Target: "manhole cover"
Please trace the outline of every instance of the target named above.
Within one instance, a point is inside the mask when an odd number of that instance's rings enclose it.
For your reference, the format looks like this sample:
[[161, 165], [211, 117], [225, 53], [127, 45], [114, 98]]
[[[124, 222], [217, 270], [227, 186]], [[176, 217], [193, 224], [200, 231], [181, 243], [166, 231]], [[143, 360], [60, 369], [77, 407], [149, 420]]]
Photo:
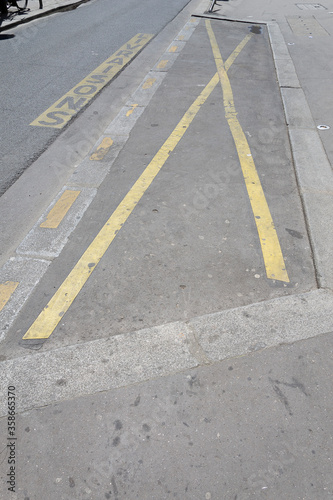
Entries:
[[299, 9], [304, 10], [328, 10], [323, 5], [316, 3], [297, 3], [296, 5]]

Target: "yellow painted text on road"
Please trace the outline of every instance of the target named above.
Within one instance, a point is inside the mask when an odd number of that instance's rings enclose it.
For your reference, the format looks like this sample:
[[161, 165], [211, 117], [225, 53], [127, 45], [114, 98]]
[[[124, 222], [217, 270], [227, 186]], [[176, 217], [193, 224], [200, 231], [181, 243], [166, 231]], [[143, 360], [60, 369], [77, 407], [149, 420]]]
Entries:
[[276, 230], [263, 190], [248, 143], [237, 117], [231, 85], [210, 21], [206, 19], [206, 27], [210, 40], [221, 84], [226, 118], [235, 143], [252, 209], [254, 216], [260, 241], [266, 272], [268, 278], [288, 282], [289, 280]]
[[19, 282], [7, 281], [7, 282], [0, 284], [0, 311], [1, 311], [8, 301], [15, 290], [19, 284]]
[[72, 190], [66, 190], [50, 211], [47, 216], [46, 220], [40, 224], [40, 227], [45, 228], [50, 228], [54, 229], [57, 228], [80, 193], [80, 191]]
[[113, 143], [113, 140], [109, 137], [104, 137], [102, 141], [99, 145], [94, 153], [90, 156], [90, 160], [95, 161], [100, 161], [105, 157]]
[[[121, 202], [90, 245], [57, 291], [26, 333], [22, 339], [48, 339], [81, 290], [91, 274], [122, 227], [173, 151], [182, 138], [197, 114], [203, 105], [216, 87], [219, 81], [218, 73], [216, 73], [184, 115], [178, 124], [128, 193]], [[228, 69], [247, 42], [243, 40], [225, 63]]]
[[69, 122], [74, 115], [80, 110], [109, 82], [118, 74], [151, 39], [154, 36], [150, 34], [137, 34], [91, 73], [30, 124], [29, 125], [53, 128], [63, 128], [65, 124]]
[[128, 111], [127, 110], [126, 117], [129, 117], [138, 106], [138, 104], [134, 104], [130, 107], [132, 108]]

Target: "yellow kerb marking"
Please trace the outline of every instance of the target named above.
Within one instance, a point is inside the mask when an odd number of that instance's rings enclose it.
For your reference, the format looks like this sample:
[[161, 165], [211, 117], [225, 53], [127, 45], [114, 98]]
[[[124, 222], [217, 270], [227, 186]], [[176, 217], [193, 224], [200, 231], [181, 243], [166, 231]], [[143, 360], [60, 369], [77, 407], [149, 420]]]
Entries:
[[[184, 115], [176, 127], [122, 201], [87, 249], [63, 283], [26, 333], [22, 339], [48, 339], [83, 287], [92, 272], [128, 218], [167, 160], [169, 156], [184, 135], [200, 109], [215, 88], [219, 81], [218, 73], [216, 73]], [[240, 44], [225, 64], [230, 67], [240, 51]]]
[[19, 282], [7, 281], [7, 282], [0, 284], [0, 311], [2, 310], [19, 284]]
[[57, 228], [76, 199], [80, 193], [79, 191], [66, 190], [50, 211], [46, 219], [39, 227], [45, 228], [49, 228], [53, 229]]
[[162, 69], [165, 68], [168, 62], [168, 60], [162, 60], [157, 66], [158, 69]]
[[142, 89], [146, 89], [151, 88], [154, 83], [155, 83], [156, 79], [157, 78], [148, 78], [144, 83], [142, 86]]
[[138, 107], [138, 104], [133, 104], [130, 110], [128, 112], [127, 110], [126, 117], [128, 117], [132, 114], [136, 107]]
[[99, 161], [103, 159], [108, 152], [113, 143], [113, 140], [109, 137], [105, 137], [97, 148], [95, 152], [90, 156], [90, 160], [95, 161]]
[[169, 52], [176, 52], [176, 51], [178, 47], [175, 45], [171, 47], [170, 46]]
[[267, 278], [288, 282], [289, 281], [279, 241], [270, 212], [252, 156], [246, 137], [237, 118], [237, 114], [234, 103], [233, 94], [231, 86], [216, 39], [209, 20], [206, 20], [206, 27], [209, 37], [221, 84], [226, 118], [235, 143], [251, 205], [253, 212], [258, 232], [265, 265]]

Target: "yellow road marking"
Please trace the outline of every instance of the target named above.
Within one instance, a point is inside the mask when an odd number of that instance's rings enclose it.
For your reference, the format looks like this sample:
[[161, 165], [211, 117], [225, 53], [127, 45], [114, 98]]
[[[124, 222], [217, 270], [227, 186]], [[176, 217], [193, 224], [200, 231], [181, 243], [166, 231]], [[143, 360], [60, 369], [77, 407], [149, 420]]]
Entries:
[[[181, 120], [133, 186], [123, 199], [62, 284], [46, 306], [25, 334], [23, 339], [48, 339], [79, 293], [117, 234], [157, 175], [181, 139], [199, 111], [219, 82], [219, 77], [216, 73], [184, 115]], [[229, 68], [246, 42], [242, 41], [236, 49], [226, 62], [226, 66]]]
[[181, 41], [184, 39], [184, 35], [182, 35], [178, 37], [178, 40]]
[[267, 278], [288, 282], [289, 280], [284, 261], [279, 241], [272, 217], [269, 209], [246, 137], [237, 118], [237, 114], [234, 103], [233, 94], [230, 82], [210, 21], [206, 19], [206, 27], [209, 37], [221, 84], [226, 118], [235, 143], [251, 205], [256, 223], [265, 264]]
[[158, 69], [162, 69], [165, 68], [168, 62], [168, 60], [162, 60], [157, 66]]
[[175, 45], [171, 47], [170, 46], [169, 52], [176, 52], [176, 51], [178, 47]]
[[154, 36], [150, 34], [137, 34], [85, 78], [62, 97], [29, 125], [56, 128], [63, 128], [77, 112], [81, 109], [109, 82], [118, 74], [151, 39]]
[[156, 79], [157, 78], [148, 78], [144, 83], [142, 86], [142, 89], [146, 89], [151, 88], [154, 83], [155, 83]]
[[66, 190], [62, 195], [48, 214], [46, 219], [39, 227], [46, 228], [50, 228], [54, 229], [57, 228], [80, 193], [80, 191]]
[[0, 284], [0, 311], [2, 310], [19, 284], [19, 282], [7, 281], [7, 282]]
[[97, 148], [95, 152], [90, 156], [90, 160], [95, 161], [99, 161], [103, 159], [108, 152], [113, 143], [113, 140], [109, 137], [105, 137]]
[[126, 117], [128, 117], [132, 114], [136, 107], [138, 107], [138, 104], [133, 104], [130, 110], [126, 113]]

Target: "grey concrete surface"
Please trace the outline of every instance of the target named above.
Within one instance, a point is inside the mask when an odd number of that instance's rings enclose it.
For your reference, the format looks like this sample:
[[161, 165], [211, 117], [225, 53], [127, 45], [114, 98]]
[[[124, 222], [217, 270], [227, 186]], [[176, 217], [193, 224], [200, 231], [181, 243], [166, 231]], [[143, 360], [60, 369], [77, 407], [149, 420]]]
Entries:
[[[315, 16], [329, 34], [333, 26], [327, 0], [322, 1], [324, 8], [315, 11], [289, 2], [232, 0], [218, 3], [214, 16], [231, 21], [237, 19], [251, 23], [214, 21], [224, 57], [254, 22], [268, 23], [268, 31], [255, 38], [256, 50], [235, 62], [229, 74], [239, 108], [239, 118], [249, 139], [290, 268], [297, 279], [288, 287], [266, 287], [259, 264], [252, 268], [239, 263], [256, 257], [254, 225], [242, 225], [241, 236], [236, 231], [233, 217], [246, 218], [240, 179], [233, 175], [237, 165], [221, 108], [221, 88], [215, 90], [209, 103], [211, 109], [193, 124], [193, 134], [170, 159], [170, 167], [160, 173], [146, 199], [133, 214], [94, 275], [70, 310], [51, 338], [27, 351], [20, 339], [50, 295], [50, 286], [58, 287], [98, 229], [101, 213], [111, 211], [165, 139], [166, 131], [195, 93], [194, 84], [203, 85], [214, 69], [207, 54], [201, 22], [168, 73], [131, 132], [125, 147], [116, 158], [86, 213], [61, 254], [49, 267], [2, 344], [1, 381], [4, 395], [8, 385], [17, 385], [17, 489], [12, 499], [40, 500], [41, 495], [58, 500], [197, 498], [207, 500], [271, 499], [324, 500], [332, 497], [332, 315], [332, 169], [331, 129], [324, 135], [315, 128], [322, 115], [330, 124], [330, 36], [321, 49], [320, 33], [295, 35], [286, 19], [296, 15]], [[193, 186], [209, 185], [205, 195], [216, 193], [207, 179], [213, 164], [222, 161], [228, 176], [217, 176], [220, 193], [207, 201], [199, 195], [194, 211], [185, 217], [178, 207], [188, 193], [190, 197], [184, 204], [193, 208]], [[3, 398], [0, 423], [3, 446], [2, 478], [8, 470], [6, 397]], [[223, 269], [212, 265], [217, 249], [224, 255]], [[172, 288], [171, 273], [157, 267], [165, 262], [176, 278], [177, 290]], [[192, 12], [207, 15], [207, 0]], [[219, 133], [222, 155], [212, 132], [212, 122]], [[129, 291], [119, 293], [122, 279], [129, 284]], [[312, 92], [321, 78], [319, 98]], [[179, 252], [183, 243], [196, 250]], [[169, 295], [156, 294], [165, 287]], [[150, 306], [156, 304], [153, 318]]]

